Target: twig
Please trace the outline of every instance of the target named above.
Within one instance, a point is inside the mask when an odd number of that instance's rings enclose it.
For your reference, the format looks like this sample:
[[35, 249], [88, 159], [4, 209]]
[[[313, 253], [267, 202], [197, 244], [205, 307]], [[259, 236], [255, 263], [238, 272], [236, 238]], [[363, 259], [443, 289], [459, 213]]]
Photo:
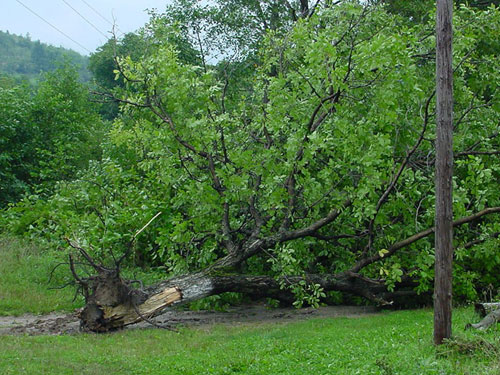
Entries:
[[118, 269], [121, 263], [130, 253], [132, 247], [138, 235], [144, 231], [156, 218], [162, 214], [161, 210], [151, 219], [139, 230], [134, 234], [128, 245], [128, 247], [126, 251], [119, 260], [115, 262], [116, 266], [116, 269]]
[[[94, 269], [98, 271], [104, 271], [106, 268], [101, 265], [96, 264], [94, 261], [86, 251], [81, 247], [77, 244], [72, 242], [69, 238], [65, 238], [66, 241], [69, 245], [71, 247], [78, 250]], [[70, 254], [70, 266], [73, 261]]]
[[142, 231], [143, 231], [162, 213], [161, 211], [160, 211], [141, 228], [141, 229], [137, 231], [133, 237], [134, 240]]

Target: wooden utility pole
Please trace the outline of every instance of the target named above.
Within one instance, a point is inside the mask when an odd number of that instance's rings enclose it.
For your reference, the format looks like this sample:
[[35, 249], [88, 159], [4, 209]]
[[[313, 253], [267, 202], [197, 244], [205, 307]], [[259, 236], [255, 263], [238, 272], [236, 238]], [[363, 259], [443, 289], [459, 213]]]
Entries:
[[436, 155], [436, 186], [435, 251], [434, 321], [434, 343], [438, 345], [442, 344], [444, 338], [451, 338], [452, 296], [452, 268], [453, 254], [452, 239], [453, 233], [452, 224], [453, 218], [452, 199], [453, 152], [452, 148], [453, 128], [453, 80], [452, 57], [452, 0], [437, 0], [436, 47], [436, 82], [437, 104]]

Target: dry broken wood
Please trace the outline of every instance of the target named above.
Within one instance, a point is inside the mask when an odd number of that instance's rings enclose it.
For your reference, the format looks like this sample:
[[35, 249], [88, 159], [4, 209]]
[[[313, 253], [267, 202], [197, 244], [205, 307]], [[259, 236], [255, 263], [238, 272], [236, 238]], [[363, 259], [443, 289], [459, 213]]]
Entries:
[[164, 309], [176, 302], [181, 300], [182, 296], [179, 290], [175, 288], [168, 288], [150, 297], [140, 305], [132, 309], [131, 308], [130, 303], [126, 304], [121, 304], [113, 307], [107, 306], [102, 306], [103, 314], [103, 318], [110, 322], [116, 322], [116, 328], [120, 328], [143, 320], [156, 315]]
[[493, 311], [497, 309], [500, 309], [500, 302], [491, 302], [489, 303], [476, 303], [475, 306], [475, 312], [482, 318], [483, 318], [488, 314]]
[[474, 324], [470, 324], [466, 327], [468, 328], [472, 328], [480, 330], [485, 330], [500, 320], [500, 309], [498, 309], [491, 312], [478, 323]]

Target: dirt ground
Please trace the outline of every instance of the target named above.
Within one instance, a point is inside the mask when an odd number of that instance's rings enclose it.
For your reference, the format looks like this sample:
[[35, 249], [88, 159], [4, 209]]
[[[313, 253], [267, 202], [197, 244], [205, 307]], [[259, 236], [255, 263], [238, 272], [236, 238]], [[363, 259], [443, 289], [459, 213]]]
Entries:
[[[346, 317], [357, 317], [377, 313], [376, 307], [355, 306], [329, 306], [316, 309], [310, 308], [297, 309], [291, 308], [284, 308], [270, 309], [263, 305], [232, 307], [225, 312], [203, 311], [190, 311], [173, 309], [167, 310], [161, 315], [155, 318], [154, 322], [159, 325], [174, 328], [182, 326], [200, 326], [216, 324], [228, 324], [232, 325], [244, 323], [268, 323], [272, 322], [281, 323], [302, 320], [311, 318]], [[0, 335], [51, 335], [76, 334], [80, 333], [77, 311], [67, 314], [53, 313], [41, 316], [27, 315], [16, 317], [0, 317]], [[145, 321], [125, 328], [126, 329], [133, 329], [156, 328]]]

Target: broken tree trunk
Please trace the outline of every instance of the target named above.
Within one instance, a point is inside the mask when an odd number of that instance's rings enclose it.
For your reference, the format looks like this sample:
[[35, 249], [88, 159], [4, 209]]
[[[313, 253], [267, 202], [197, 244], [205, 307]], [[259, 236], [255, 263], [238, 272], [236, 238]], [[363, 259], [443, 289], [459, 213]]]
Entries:
[[[81, 328], [85, 331], [104, 332], [113, 330], [148, 319], [160, 314], [166, 307], [191, 302], [211, 295], [215, 295], [227, 292], [237, 292], [246, 294], [255, 299], [267, 297], [290, 303], [295, 299], [293, 293], [289, 290], [281, 288], [279, 282], [270, 276], [254, 276], [236, 275], [212, 276], [202, 273], [196, 273], [168, 280], [141, 290], [130, 288], [130, 284], [120, 278], [117, 272], [110, 271], [104, 271], [88, 282], [92, 291], [87, 299], [85, 308], [80, 313]], [[369, 280], [363, 277], [351, 276], [338, 277], [325, 275], [309, 275], [305, 277], [292, 276], [286, 278], [287, 282], [295, 284], [302, 280], [311, 283], [317, 284], [326, 291], [336, 290], [355, 294], [382, 304], [386, 303], [383, 298], [386, 292], [384, 283]], [[390, 297], [398, 296], [391, 292]]]
[[476, 303], [475, 306], [475, 312], [478, 313], [481, 318], [483, 318], [488, 314], [493, 311], [497, 309], [500, 309], [500, 302], [492, 302], [488, 303]]
[[[499, 321], [500, 321], [500, 303], [497, 303], [493, 304], [483, 304], [481, 305], [491, 305], [487, 307], [489, 308], [492, 305], [497, 305], [495, 310], [493, 310], [486, 315], [479, 323], [473, 324], [469, 324], [465, 327], [468, 328], [472, 328], [480, 330], [485, 330]], [[485, 309], [485, 307], [484, 306], [481, 308]], [[487, 310], [482, 310], [485, 311]]]

